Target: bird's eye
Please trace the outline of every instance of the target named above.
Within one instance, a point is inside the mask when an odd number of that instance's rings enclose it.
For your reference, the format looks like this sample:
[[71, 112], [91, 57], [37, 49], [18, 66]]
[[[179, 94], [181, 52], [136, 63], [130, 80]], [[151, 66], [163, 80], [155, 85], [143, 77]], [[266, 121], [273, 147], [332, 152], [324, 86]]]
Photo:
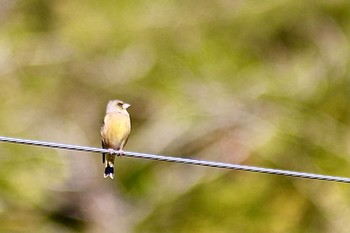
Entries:
[[123, 105], [123, 103], [119, 103], [121, 102], [117, 103], [118, 106], [122, 107]]

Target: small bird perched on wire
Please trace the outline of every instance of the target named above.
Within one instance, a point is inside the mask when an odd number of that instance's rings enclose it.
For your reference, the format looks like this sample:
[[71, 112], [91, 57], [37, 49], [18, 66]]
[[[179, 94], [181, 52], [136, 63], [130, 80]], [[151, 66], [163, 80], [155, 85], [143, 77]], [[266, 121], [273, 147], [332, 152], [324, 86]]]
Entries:
[[119, 155], [117, 156], [123, 155], [123, 148], [127, 142], [131, 129], [131, 125], [129, 113], [128, 114], [127, 109], [131, 105], [119, 100], [112, 100], [107, 103], [106, 114], [103, 124], [101, 128], [102, 146], [105, 149], [107, 149], [111, 152], [107, 154], [103, 153], [102, 156], [102, 160], [105, 165], [104, 178], [109, 177], [112, 179], [114, 178], [114, 164], [115, 154]]

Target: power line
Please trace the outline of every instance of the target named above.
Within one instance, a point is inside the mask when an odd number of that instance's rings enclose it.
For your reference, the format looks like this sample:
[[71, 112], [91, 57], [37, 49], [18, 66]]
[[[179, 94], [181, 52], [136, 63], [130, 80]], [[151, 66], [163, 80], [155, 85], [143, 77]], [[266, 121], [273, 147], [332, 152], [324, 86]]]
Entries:
[[[124, 154], [127, 157], [162, 161], [194, 165], [212, 167], [227, 169], [246, 171], [260, 173], [270, 174], [293, 177], [309, 179], [328, 181], [338, 182], [345, 183], [350, 183], [350, 178], [324, 175], [284, 170], [258, 167], [225, 163], [211, 161], [192, 159], [166, 156], [151, 154], [132, 152], [125, 151]], [[79, 151], [99, 153], [109, 153], [109, 150], [101, 148], [90, 147], [58, 143], [41, 141], [23, 139], [0, 136], [0, 141], [5, 142], [45, 147]]]

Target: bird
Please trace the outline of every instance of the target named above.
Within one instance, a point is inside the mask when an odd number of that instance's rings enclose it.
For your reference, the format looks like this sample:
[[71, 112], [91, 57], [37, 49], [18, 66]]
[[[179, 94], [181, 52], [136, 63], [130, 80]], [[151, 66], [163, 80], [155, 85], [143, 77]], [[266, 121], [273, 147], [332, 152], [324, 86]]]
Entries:
[[129, 135], [131, 130], [131, 123], [130, 116], [127, 110], [131, 105], [120, 100], [112, 100], [108, 102], [106, 109], [106, 113], [101, 129], [102, 148], [108, 149], [109, 153], [102, 153], [102, 161], [105, 165], [104, 178], [111, 177], [109, 178], [114, 179], [114, 163], [115, 155], [119, 156], [124, 154], [123, 149], [128, 140]]

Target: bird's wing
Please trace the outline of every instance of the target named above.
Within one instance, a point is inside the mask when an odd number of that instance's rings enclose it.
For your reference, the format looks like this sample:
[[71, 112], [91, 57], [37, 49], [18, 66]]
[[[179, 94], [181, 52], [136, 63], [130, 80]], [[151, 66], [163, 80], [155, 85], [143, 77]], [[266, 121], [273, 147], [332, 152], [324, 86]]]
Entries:
[[129, 136], [129, 134], [128, 134], [125, 140], [121, 146], [122, 149], [126, 144], [128, 140]]
[[[106, 149], [107, 147], [107, 143], [106, 143], [102, 133], [105, 123], [104, 124], [104, 120], [101, 127], [101, 129], [100, 133], [101, 131], [102, 144], [102, 148]], [[102, 153], [102, 162], [105, 163], [105, 153]]]
[[[102, 148], [106, 149], [107, 148], [105, 143], [103, 139], [102, 140]], [[105, 153], [102, 153], [102, 162], [105, 163]]]

